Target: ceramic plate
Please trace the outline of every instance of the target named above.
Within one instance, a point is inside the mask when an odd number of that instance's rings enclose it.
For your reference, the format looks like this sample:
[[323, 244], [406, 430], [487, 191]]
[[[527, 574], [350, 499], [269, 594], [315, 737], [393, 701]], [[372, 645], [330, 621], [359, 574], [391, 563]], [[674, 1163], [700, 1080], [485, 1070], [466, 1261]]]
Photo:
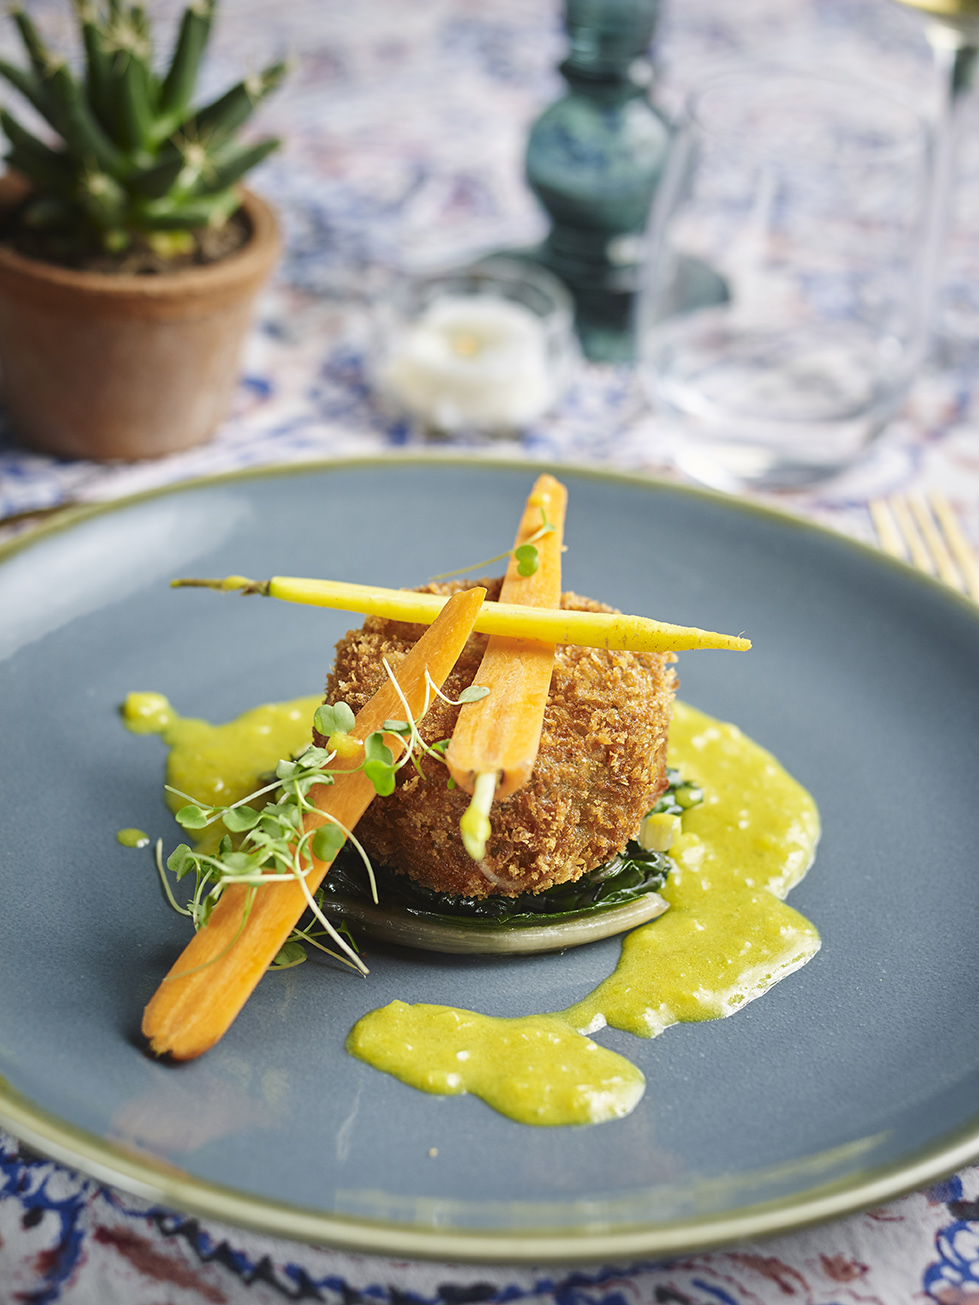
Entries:
[[681, 696], [769, 746], [819, 800], [825, 831], [815, 868], [789, 900], [819, 927], [824, 947], [812, 963], [728, 1020], [676, 1027], [650, 1042], [605, 1030], [598, 1039], [639, 1063], [648, 1083], [644, 1099], [629, 1118], [589, 1128], [528, 1129], [496, 1114], [476, 1098], [425, 1096], [347, 1056], [343, 1038], [359, 1015], [394, 998], [451, 1004], [507, 1016], [567, 1007], [613, 969], [620, 944], [613, 939], [557, 956], [518, 958], [440, 957], [372, 945], [368, 980], [313, 963], [267, 978], [218, 1048], [177, 1069], [146, 1058], [136, 1035], [142, 1007], [185, 940], [185, 923], [164, 905], [150, 856], [117, 845], [115, 831], [129, 825], [178, 841], [161, 796], [163, 744], [124, 731], [117, 710], [127, 690], [161, 690], [183, 714], [225, 720], [258, 703], [320, 691], [336, 638], [357, 620], [340, 613], [167, 587], [174, 574], [311, 574], [398, 586], [495, 553], [509, 537], [535, 470], [525, 465], [413, 459], [332, 464], [194, 483], [95, 512], [8, 549], [0, 566], [0, 994], [0, 1123], [58, 1160], [162, 1203], [277, 1233], [370, 1252], [502, 1262], [627, 1260], [779, 1231], [872, 1204], [959, 1167], [979, 1153], [979, 967], [975, 963], [979, 891], [979, 610], [904, 567], [835, 535], [743, 503], [629, 477], [570, 469], [565, 583], [628, 610], [753, 637], [751, 654], [691, 653], [680, 656]]

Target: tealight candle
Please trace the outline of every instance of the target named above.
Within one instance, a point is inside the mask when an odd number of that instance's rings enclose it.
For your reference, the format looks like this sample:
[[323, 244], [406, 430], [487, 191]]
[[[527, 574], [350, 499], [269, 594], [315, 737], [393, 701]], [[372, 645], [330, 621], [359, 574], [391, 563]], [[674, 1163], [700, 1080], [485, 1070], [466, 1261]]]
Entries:
[[[544, 413], [557, 399], [564, 380], [570, 336], [570, 320], [558, 286], [556, 300], [547, 300], [548, 317], [505, 292], [515, 286], [484, 273], [450, 274], [427, 283], [415, 314], [408, 312], [389, 325], [386, 351], [376, 371], [377, 386], [398, 409], [428, 426], [451, 434], [468, 428], [483, 431], [518, 429]], [[528, 289], [539, 290], [535, 269], [528, 274]], [[540, 308], [540, 293], [532, 301]]]

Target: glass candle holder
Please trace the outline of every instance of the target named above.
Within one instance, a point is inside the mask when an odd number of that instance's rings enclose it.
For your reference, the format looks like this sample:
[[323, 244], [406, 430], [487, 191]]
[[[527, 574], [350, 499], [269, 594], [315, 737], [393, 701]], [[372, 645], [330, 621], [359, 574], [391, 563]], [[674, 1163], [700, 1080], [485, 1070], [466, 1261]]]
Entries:
[[472, 433], [489, 436], [514, 434], [550, 409], [566, 388], [575, 355], [572, 300], [561, 284], [543, 269], [517, 260], [494, 258], [463, 268], [433, 275], [404, 284], [376, 307], [376, 339], [370, 372], [376, 393], [388, 410], [418, 422], [424, 430], [444, 437]]

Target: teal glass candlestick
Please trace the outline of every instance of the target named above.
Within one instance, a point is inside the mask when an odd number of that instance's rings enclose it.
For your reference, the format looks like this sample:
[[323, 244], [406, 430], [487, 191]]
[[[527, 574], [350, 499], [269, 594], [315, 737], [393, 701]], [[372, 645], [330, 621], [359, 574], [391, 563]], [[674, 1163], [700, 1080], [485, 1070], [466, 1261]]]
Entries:
[[571, 51], [559, 68], [568, 85], [568, 92], [543, 112], [531, 129], [526, 155], [527, 180], [552, 220], [551, 231], [535, 256], [566, 283], [575, 298], [577, 327], [585, 354], [597, 360], [616, 361], [631, 359], [631, 302], [637, 283], [641, 238], [671, 136], [668, 122], [649, 98], [653, 72], [647, 53], [658, 20], [659, 0], [567, 0], [565, 13]]

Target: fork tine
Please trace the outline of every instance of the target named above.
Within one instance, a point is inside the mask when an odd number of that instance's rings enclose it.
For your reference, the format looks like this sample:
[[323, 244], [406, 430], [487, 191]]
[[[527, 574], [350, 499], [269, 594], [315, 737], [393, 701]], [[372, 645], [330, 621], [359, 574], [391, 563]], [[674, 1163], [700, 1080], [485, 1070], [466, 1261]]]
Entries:
[[895, 521], [889, 502], [883, 499], [874, 499], [869, 502], [869, 510], [880, 547], [883, 551], [902, 560], [907, 560], [907, 552], [904, 546], [901, 534]]
[[937, 518], [933, 515], [934, 505], [933, 498], [927, 501], [923, 498], [910, 498], [909, 503], [910, 509], [929, 552], [938, 576], [947, 584], [962, 591], [965, 589], [963, 573], [957, 568], [941, 530], [936, 523]]
[[961, 526], [954, 509], [942, 493], [935, 491], [925, 497], [894, 495], [885, 500], [874, 500], [869, 503], [869, 510], [880, 547], [890, 554], [941, 580], [979, 602], [979, 561]]
[[894, 495], [885, 500], [878, 500], [871, 504], [871, 511], [882, 547], [894, 556], [912, 563], [916, 568], [934, 576], [938, 574], [934, 562], [905, 498], [900, 495]]
[[893, 496], [889, 501], [894, 516], [906, 545], [912, 564], [917, 568], [933, 576], [937, 576], [937, 570], [933, 559], [923, 539], [914, 516], [911, 512], [908, 499], [902, 496]]
[[979, 602], [979, 562], [972, 547], [966, 537], [957, 516], [945, 496], [937, 491], [930, 496], [932, 510], [943, 532], [949, 548], [962, 574], [966, 591], [975, 601]]

